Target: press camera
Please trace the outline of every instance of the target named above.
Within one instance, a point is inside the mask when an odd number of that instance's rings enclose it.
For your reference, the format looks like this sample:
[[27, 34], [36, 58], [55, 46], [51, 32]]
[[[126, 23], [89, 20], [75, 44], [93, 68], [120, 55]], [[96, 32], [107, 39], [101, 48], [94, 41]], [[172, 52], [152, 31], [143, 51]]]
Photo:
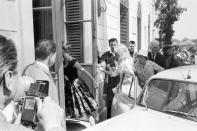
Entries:
[[35, 97], [38, 97], [42, 99], [43, 100], [47, 95], [48, 97], [49, 83], [49, 82], [45, 80], [38, 80], [34, 83], [31, 83], [30, 87], [28, 92], [26, 92], [26, 96], [23, 101], [22, 104], [22, 112], [21, 123], [25, 126], [29, 126], [27, 127], [31, 126], [33, 126], [31, 127], [36, 126], [37, 122], [38, 122], [37, 115], [37, 108], [36, 104]]

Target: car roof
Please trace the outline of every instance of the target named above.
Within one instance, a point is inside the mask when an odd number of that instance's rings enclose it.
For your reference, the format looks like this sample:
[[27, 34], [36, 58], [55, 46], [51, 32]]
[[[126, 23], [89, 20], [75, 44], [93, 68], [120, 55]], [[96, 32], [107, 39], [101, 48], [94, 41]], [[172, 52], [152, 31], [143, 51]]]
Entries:
[[191, 65], [189, 66], [182, 66], [174, 68], [168, 69], [158, 73], [155, 75], [150, 78], [152, 79], [166, 79], [175, 80], [184, 81], [197, 82], [197, 65]]

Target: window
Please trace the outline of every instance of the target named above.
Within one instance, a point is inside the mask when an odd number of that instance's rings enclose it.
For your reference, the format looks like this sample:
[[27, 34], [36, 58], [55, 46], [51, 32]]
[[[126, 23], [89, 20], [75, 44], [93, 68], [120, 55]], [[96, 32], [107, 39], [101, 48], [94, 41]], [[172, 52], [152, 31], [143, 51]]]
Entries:
[[191, 111], [197, 108], [197, 84], [191, 83], [178, 82], [174, 82], [173, 84], [172, 82], [173, 88], [170, 90], [168, 100], [166, 102], [164, 106], [164, 110], [170, 110], [179, 111], [187, 113], [191, 113]]
[[146, 102], [145, 100], [147, 106], [152, 108], [159, 109], [157, 110], [161, 109], [168, 96], [168, 91], [170, 87], [169, 85], [170, 83], [168, 81], [164, 80], [152, 80], [148, 85], [147, 97]]
[[128, 1], [126, 0], [121, 0], [120, 5], [120, 42], [123, 44], [127, 44], [129, 41], [129, 18], [128, 5]]
[[69, 43], [66, 43], [71, 45], [70, 54], [80, 62], [82, 63], [84, 61], [83, 58], [84, 58], [83, 55], [83, 22], [80, 21], [84, 18], [81, 17], [83, 16], [82, 13], [83, 13], [82, 8], [82, 0], [66, 0], [65, 4], [66, 8], [66, 26], [67, 42]]
[[33, 0], [33, 16], [34, 32], [34, 42], [36, 43], [41, 39], [48, 39], [53, 40], [53, 33], [52, 16], [52, 7], [51, 0]]
[[138, 46], [138, 50], [142, 49], [141, 48], [141, 31], [142, 21], [142, 17], [141, 4], [142, 3], [138, 2], [137, 16], [137, 36]]
[[173, 111], [179, 111], [187, 113], [189, 113], [193, 110], [197, 108], [197, 83], [193, 83], [183, 82], [171, 80], [164, 80], [159, 79], [155, 80], [152, 80], [148, 85], [146, 94], [144, 96], [143, 101], [145, 104], [143, 105], [146, 105], [151, 108], [154, 109], [162, 111], [170, 110]]

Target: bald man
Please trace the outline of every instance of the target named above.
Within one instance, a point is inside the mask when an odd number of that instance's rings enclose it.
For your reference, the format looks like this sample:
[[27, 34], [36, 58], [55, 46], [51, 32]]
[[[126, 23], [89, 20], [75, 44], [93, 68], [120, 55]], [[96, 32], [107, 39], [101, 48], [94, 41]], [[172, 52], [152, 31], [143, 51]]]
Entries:
[[165, 58], [159, 51], [159, 42], [157, 40], [153, 40], [152, 42], [151, 40], [150, 46], [150, 50], [151, 50], [148, 54], [148, 59], [156, 63], [164, 68], [166, 67], [165, 64]]

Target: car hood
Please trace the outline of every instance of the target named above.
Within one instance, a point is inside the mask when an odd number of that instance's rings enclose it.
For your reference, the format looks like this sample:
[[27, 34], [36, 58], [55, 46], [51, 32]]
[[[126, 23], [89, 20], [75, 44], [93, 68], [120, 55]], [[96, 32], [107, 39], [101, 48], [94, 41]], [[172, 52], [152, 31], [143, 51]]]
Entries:
[[147, 109], [140, 107], [135, 107], [135, 108], [128, 112], [121, 115], [117, 116], [105, 121], [98, 124], [96, 124], [96, 125], [86, 129], [85, 131], [115, 131], [120, 130], [129, 131], [133, 130], [138, 131], [143, 131], [147, 130], [156, 131], [172, 131], [170, 130], [177, 131], [185, 131], [187, 130], [192, 131], [197, 130], [197, 122], [195, 122], [181, 118], [163, 113], [149, 109]]

